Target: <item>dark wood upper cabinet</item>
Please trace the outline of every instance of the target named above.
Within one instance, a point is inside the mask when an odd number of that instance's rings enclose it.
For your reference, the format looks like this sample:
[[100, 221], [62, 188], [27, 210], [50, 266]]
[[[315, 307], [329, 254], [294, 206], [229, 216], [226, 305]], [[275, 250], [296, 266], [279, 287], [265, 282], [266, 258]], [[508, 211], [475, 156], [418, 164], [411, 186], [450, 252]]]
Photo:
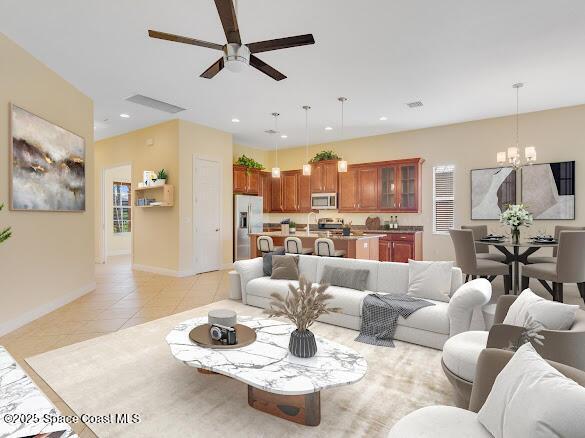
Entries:
[[234, 193], [247, 194], [255, 195], [259, 193], [260, 185], [260, 170], [250, 169], [243, 166], [233, 165], [233, 189]]
[[270, 211], [277, 212], [283, 212], [283, 202], [281, 178], [275, 178], [271, 176], [271, 200]]
[[357, 169], [357, 190], [358, 194], [357, 205], [359, 210], [365, 210], [376, 211], [378, 208], [378, 167], [369, 167]]
[[347, 172], [339, 173], [339, 187], [338, 202], [339, 210], [348, 211], [358, 210], [358, 174], [357, 170], [349, 168]]
[[233, 170], [233, 189], [234, 193], [245, 193], [247, 189], [247, 181], [246, 168], [234, 165]]
[[398, 187], [399, 191], [399, 209], [403, 211], [418, 211], [419, 185], [419, 170], [417, 164], [409, 163], [400, 165], [398, 174], [399, 178], [399, 183]]
[[297, 211], [299, 207], [298, 196], [299, 182], [298, 184], [299, 171], [287, 171], [281, 173], [282, 195], [282, 201], [283, 211], [288, 212], [293, 212]]
[[299, 212], [307, 213], [311, 211], [311, 176], [304, 176], [301, 171], [298, 177], [298, 208]]
[[272, 180], [271, 173], [267, 172], [260, 172], [259, 196], [263, 196], [263, 212], [267, 213], [271, 211], [271, 190]]
[[379, 181], [378, 185], [379, 207], [383, 210], [392, 210], [396, 209], [398, 205], [397, 198], [397, 168], [393, 165], [388, 166], [383, 166], [379, 168]]
[[311, 175], [311, 193], [337, 193], [338, 189], [338, 183], [337, 160], [329, 160], [327, 161], [322, 161], [312, 164]]

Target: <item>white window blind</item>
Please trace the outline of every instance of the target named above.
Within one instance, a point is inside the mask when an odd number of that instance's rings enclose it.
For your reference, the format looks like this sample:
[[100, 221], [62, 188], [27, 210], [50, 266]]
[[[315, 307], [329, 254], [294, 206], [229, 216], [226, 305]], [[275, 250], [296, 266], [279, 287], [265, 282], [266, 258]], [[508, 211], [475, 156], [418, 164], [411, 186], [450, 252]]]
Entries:
[[448, 234], [449, 229], [454, 228], [454, 165], [441, 166], [433, 167], [433, 234]]

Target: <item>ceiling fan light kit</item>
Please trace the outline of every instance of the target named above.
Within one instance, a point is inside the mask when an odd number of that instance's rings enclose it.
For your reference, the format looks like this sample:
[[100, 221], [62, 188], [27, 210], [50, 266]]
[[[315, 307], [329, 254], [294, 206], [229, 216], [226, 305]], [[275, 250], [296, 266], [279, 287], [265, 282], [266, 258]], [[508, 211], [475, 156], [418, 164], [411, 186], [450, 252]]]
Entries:
[[312, 34], [308, 34], [263, 41], [247, 44], [243, 44], [240, 36], [236, 10], [232, 0], [214, 0], [226, 38], [227, 44], [223, 45], [173, 34], [151, 30], [148, 31], [150, 37], [175, 42], [203, 47], [210, 49], [223, 51], [223, 56], [202, 73], [200, 77], [210, 79], [219, 73], [224, 67], [233, 72], [240, 72], [250, 65], [273, 79], [277, 81], [284, 80], [286, 76], [255, 56], [254, 53], [264, 52], [314, 44], [315, 42]]

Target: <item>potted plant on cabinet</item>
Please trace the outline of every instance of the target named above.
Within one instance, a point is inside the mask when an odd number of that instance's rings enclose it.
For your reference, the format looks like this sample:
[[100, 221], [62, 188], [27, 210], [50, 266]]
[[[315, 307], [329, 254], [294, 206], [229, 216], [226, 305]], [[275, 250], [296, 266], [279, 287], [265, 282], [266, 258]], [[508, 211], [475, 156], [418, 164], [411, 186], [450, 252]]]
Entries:
[[291, 234], [295, 234], [296, 232], [296, 224], [295, 222], [291, 220], [289, 223], [289, 233]]
[[352, 221], [349, 220], [343, 223], [342, 232], [343, 236], [350, 236], [351, 232], [351, 229]]
[[246, 173], [249, 174], [251, 173], [252, 169], [261, 170], [265, 168], [262, 164], [252, 158], [246, 156], [246, 155], [242, 154], [237, 160], [234, 164], [246, 167]]
[[291, 334], [289, 344], [289, 349], [290, 353], [297, 357], [306, 358], [314, 356], [317, 351], [317, 347], [314, 334], [308, 329], [320, 315], [331, 313], [337, 313], [341, 309], [327, 307], [327, 301], [333, 297], [326, 292], [329, 284], [323, 284], [315, 286], [301, 275], [299, 279], [299, 287], [297, 288], [289, 283], [289, 291], [286, 297], [282, 297], [279, 293], [271, 293], [272, 300], [269, 308], [264, 311], [271, 317], [286, 317], [297, 327]]
[[157, 172], [157, 178], [155, 182], [154, 183], [155, 186], [160, 186], [165, 185], [168, 178], [168, 174], [166, 170], [163, 168]]
[[324, 150], [319, 152], [308, 162], [312, 164], [319, 162], [320, 161], [335, 160], [339, 160], [342, 158], [334, 152], [330, 150]]

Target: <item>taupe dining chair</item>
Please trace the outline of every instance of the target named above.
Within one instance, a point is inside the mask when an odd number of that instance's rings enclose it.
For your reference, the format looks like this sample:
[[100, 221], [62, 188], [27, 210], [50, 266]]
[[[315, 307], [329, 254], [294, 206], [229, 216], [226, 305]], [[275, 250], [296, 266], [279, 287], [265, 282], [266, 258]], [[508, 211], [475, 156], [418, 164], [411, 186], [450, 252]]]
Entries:
[[[552, 296], [553, 300], [563, 302], [563, 285], [566, 283], [576, 283], [578, 287], [581, 297], [585, 300], [585, 231], [561, 231], [559, 234], [559, 242], [556, 263], [539, 263], [526, 265], [522, 267], [522, 290], [526, 289], [529, 285], [530, 278], [536, 279], [541, 283]], [[552, 286], [547, 283], [551, 282]]]
[[[506, 256], [502, 253], [489, 253], [489, 246], [481, 243], [476, 243], [475, 246], [476, 255], [477, 259], [484, 259], [497, 261], [502, 263], [506, 261]], [[467, 230], [472, 230], [473, 234], [474, 240], [478, 240], [483, 238], [488, 235], [488, 229], [487, 225], [462, 225], [460, 229]]]
[[333, 240], [328, 238], [319, 238], [315, 240], [315, 253], [317, 256], [334, 257], [345, 257], [347, 251], [341, 250], [336, 250], [334, 244]]
[[[557, 263], [557, 257], [558, 247], [554, 247], [552, 256], [529, 256], [527, 260], [527, 264], [546, 263]], [[561, 231], [580, 231], [585, 230], [585, 227], [569, 226], [561, 225], [557, 225], [554, 229], [554, 237], [558, 242]]]
[[451, 229], [449, 232], [454, 246], [456, 258], [456, 262], [466, 276], [466, 282], [471, 275], [472, 280], [478, 277], [487, 278], [490, 282], [500, 275], [504, 277], [505, 294], [509, 294], [512, 284], [512, 266], [497, 261], [477, 258], [476, 253], [474, 239], [474, 235], [472, 230], [461, 230]]
[[303, 248], [301, 239], [297, 237], [287, 237], [284, 241], [285, 252], [289, 254], [301, 254], [308, 255], [313, 253], [313, 248]]

